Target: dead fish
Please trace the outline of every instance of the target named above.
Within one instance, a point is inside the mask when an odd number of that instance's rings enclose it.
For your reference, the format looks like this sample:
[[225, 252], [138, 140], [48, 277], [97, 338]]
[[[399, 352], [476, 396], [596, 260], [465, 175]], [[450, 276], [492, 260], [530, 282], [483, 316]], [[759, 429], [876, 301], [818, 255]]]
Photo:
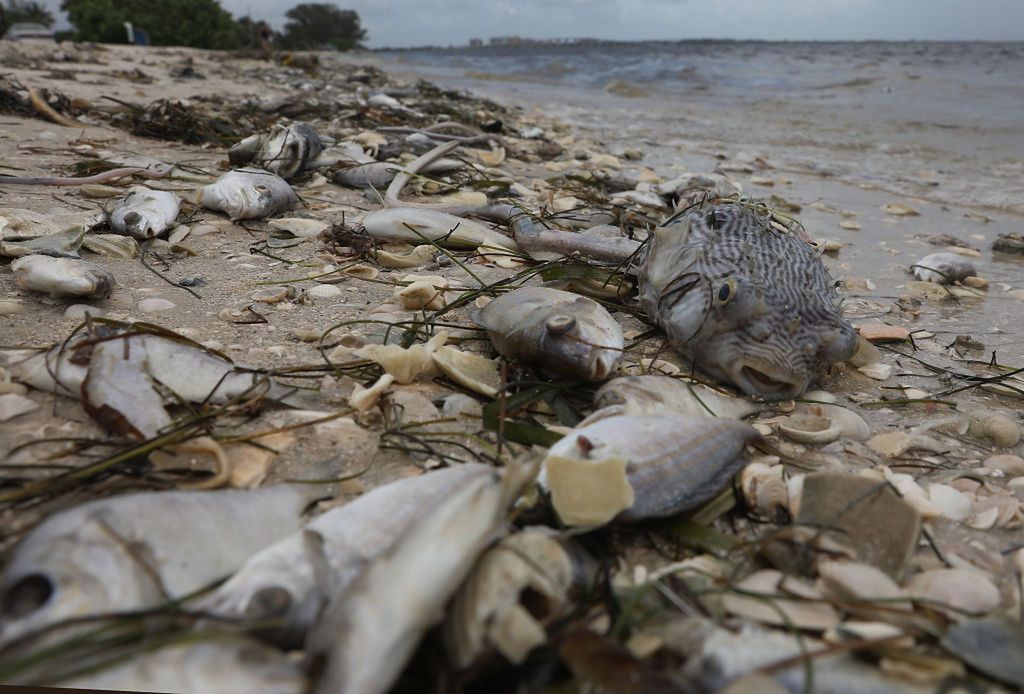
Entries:
[[444, 617], [444, 606], [473, 566], [478, 556], [504, 527], [508, 503], [517, 492], [514, 476], [494, 470], [466, 482], [429, 510], [423, 511], [417, 523], [384, 554], [369, 564], [348, 589], [333, 597], [307, 641], [307, 651], [316, 658], [326, 656], [326, 667], [315, 691], [320, 693], [367, 694], [387, 691], [402, 671], [426, 630]]
[[962, 281], [967, 278], [977, 274], [974, 265], [963, 256], [948, 252], [937, 252], [926, 256], [910, 267], [915, 279], [940, 284], [951, 284]]
[[645, 311], [665, 330], [672, 345], [704, 371], [750, 395], [771, 399], [797, 398], [831, 363], [848, 359], [856, 349], [856, 334], [839, 311], [834, 283], [814, 247], [763, 209], [743, 202], [694, 206], [677, 218], [654, 231], [640, 270], [640, 301]]
[[129, 436], [146, 437], [154, 435], [170, 421], [163, 399], [156, 390], [155, 382], [175, 395], [165, 405], [184, 402], [221, 404], [236, 398], [265, 396], [281, 402], [287, 401], [292, 390], [237, 367], [229, 361], [185, 339], [139, 332], [127, 327], [82, 334], [45, 352], [35, 354], [10, 366], [9, 371], [15, 379], [34, 388], [82, 400], [87, 410], [103, 424]]
[[93, 263], [73, 258], [60, 258], [34, 254], [21, 257], [11, 263], [15, 281], [19, 288], [48, 294], [55, 298], [83, 297], [90, 298], [105, 298], [110, 295], [116, 283], [114, 276], [106, 269]]
[[236, 637], [223, 636], [215, 639], [175, 644], [143, 653], [125, 662], [118, 660], [113, 666], [59, 682], [60, 687], [74, 689], [192, 693], [215, 692], [222, 694], [301, 694], [307, 690], [308, 683], [299, 666], [282, 653], [257, 642]]
[[[274, 640], [290, 646], [299, 647], [330, 594], [342, 593], [366, 565], [385, 552], [425, 514], [463, 486], [492, 475], [491, 468], [484, 465], [466, 464], [395, 481], [377, 488], [349, 503], [318, 516], [301, 531], [255, 554], [234, 576], [201, 602], [200, 609], [221, 616], [261, 621], [276, 620], [281, 626], [272, 630]], [[316, 575], [326, 569], [326, 580]]]
[[75, 617], [149, 607], [187, 594], [231, 573], [254, 553], [300, 529], [300, 514], [311, 495], [309, 487], [280, 485], [254, 491], [150, 492], [124, 495], [88, 502], [51, 516], [32, 530], [13, 550], [0, 581], [0, 640], [6, 641], [41, 627]]
[[574, 429], [549, 449], [538, 480], [542, 488], [549, 492], [556, 512], [566, 525], [593, 526], [616, 520], [628, 522], [671, 515], [696, 508], [719, 493], [745, 464], [740, 456], [747, 444], [761, 437], [751, 425], [729, 418], [704, 419], [672, 414], [614, 416]]
[[725, 417], [740, 419], [758, 411], [759, 406], [748, 399], [728, 396], [702, 384], [659, 375], [623, 376], [612, 380], [596, 391], [594, 397], [595, 412], [584, 421], [588, 423], [598, 419], [619, 414], [636, 415], [678, 413], [694, 418], [711, 417]]
[[599, 381], [608, 377], [614, 370], [623, 353], [624, 339], [621, 328], [604, 307], [592, 299], [546, 287], [522, 287], [498, 297], [473, 316], [474, 321], [486, 330], [499, 353], [507, 359], [536, 367], [555, 376], [590, 381]]
[[131, 236], [137, 239], [146, 239], [160, 236], [174, 224], [180, 211], [180, 203], [177, 195], [169, 191], [152, 190], [143, 186], [133, 186], [126, 197], [116, 205], [110, 214], [110, 228], [117, 233]]
[[432, 241], [446, 247], [503, 249], [514, 251], [519, 249], [515, 241], [479, 222], [431, 210], [414, 208], [386, 208], [366, 214], [361, 221], [366, 233], [376, 239], [417, 243]]
[[317, 132], [307, 123], [294, 123], [289, 125], [276, 124], [267, 132], [249, 136], [230, 148], [228, 154], [231, 165], [238, 166], [252, 164], [287, 180], [294, 178], [308, 169], [313, 161], [324, 151], [324, 146]]
[[248, 167], [231, 171], [223, 175], [215, 182], [200, 189], [196, 196], [196, 203], [208, 209], [225, 212], [232, 220], [265, 218], [276, 213], [294, 208], [298, 203], [298, 198], [289, 184], [278, 176], [262, 169]]

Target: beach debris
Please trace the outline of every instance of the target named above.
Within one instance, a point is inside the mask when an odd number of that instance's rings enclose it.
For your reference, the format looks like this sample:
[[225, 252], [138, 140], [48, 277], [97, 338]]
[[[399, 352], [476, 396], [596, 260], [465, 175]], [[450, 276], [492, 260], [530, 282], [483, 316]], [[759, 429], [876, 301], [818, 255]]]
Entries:
[[977, 571], [955, 568], [935, 569], [916, 574], [910, 577], [906, 585], [907, 592], [913, 600], [922, 601], [924, 606], [942, 612], [955, 620], [963, 613], [974, 616], [987, 614], [1000, 605], [999, 590], [988, 578]]
[[623, 354], [624, 339], [621, 328], [603, 306], [591, 299], [560, 290], [543, 287], [521, 287], [498, 297], [473, 315], [473, 320], [487, 331], [497, 351], [507, 359], [535, 367], [557, 377], [591, 381], [602, 381], [614, 371]]
[[270, 172], [286, 180], [290, 180], [304, 173], [310, 165], [324, 150], [323, 143], [313, 127], [305, 123], [300, 122], [287, 125], [275, 124], [267, 131], [249, 136], [232, 146], [227, 152], [231, 164], [237, 167], [252, 165]]
[[993, 252], [1015, 255], [1024, 255], [1024, 234], [1015, 233], [999, 234], [992, 245]]
[[740, 202], [694, 207], [668, 225], [655, 229], [640, 269], [640, 301], [646, 312], [665, 330], [672, 345], [706, 372], [750, 395], [772, 400], [799, 397], [831, 363], [848, 359], [856, 348], [856, 334], [839, 312], [833, 282], [813, 247], [799, 236], [799, 232], [760, 208]]
[[454, 382], [476, 393], [490, 397], [497, 397], [502, 385], [500, 366], [496, 361], [470, 352], [463, 351], [451, 346], [442, 346], [432, 352], [431, 357], [436, 367], [446, 376]]
[[746, 445], [759, 439], [760, 435], [750, 425], [728, 418], [706, 419], [667, 415], [614, 416], [574, 429], [549, 449], [538, 480], [542, 489], [550, 494], [553, 507], [563, 523], [576, 526], [596, 526], [615, 520], [628, 522], [655, 517], [662, 517], [693, 509], [715, 496], [744, 465], [741, 455]]
[[143, 186], [133, 186], [125, 198], [114, 207], [110, 214], [110, 227], [115, 233], [128, 235], [141, 240], [161, 236], [175, 223], [180, 209], [179, 197], [172, 192], [150, 189]]
[[620, 414], [633, 415], [678, 413], [692, 418], [709, 417], [724, 417], [740, 419], [758, 411], [761, 407], [746, 398], [730, 396], [699, 383], [677, 378], [657, 375], [622, 376], [611, 380], [595, 391], [594, 400], [595, 412], [586, 421], [591, 422], [603, 417]]
[[350, 502], [321, 514], [305, 525], [303, 529], [256, 553], [226, 582], [200, 601], [198, 607], [213, 614], [258, 623], [275, 623], [269, 634], [275, 642], [292, 647], [300, 646], [323, 606], [331, 595], [341, 595], [366, 565], [384, 554], [428, 512], [464, 486], [491, 474], [489, 467], [478, 464], [465, 464], [398, 480], [379, 486]]
[[321, 220], [305, 218], [279, 218], [268, 221], [268, 226], [275, 229], [286, 231], [299, 238], [316, 238], [331, 226]]
[[151, 492], [128, 494], [87, 502], [48, 517], [24, 537], [11, 553], [0, 582], [2, 596], [3, 626], [0, 637], [6, 642], [45, 626], [77, 617], [143, 608], [186, 595], [234, 571], [254, 553], [300, 529], [300, 513], [313, 495], [308, 487], [280, 485], [253, 491]]
[[367, 411], [375, 406], [384, 394], [392, 385], [396, 381], [395, 376], [389, 373], [384, 373], [371, 386], [367, 387], [357, 383], [347, 402], [351, 407], [359, 412], [363, 412]]
[[931, 253], [910, 266], [913, 276], [919, 280], [941, 284], [952, 284], [956, 282], [963, 282], [966, 278], [978, 275], [974, 265], [961, 255], [948, 252]]
[[213, 183], [202, 188], [196, 193], [196, 203], [206, 208], [226, 213], [233, 220], [265, 218], [282, 211], [293, 209], [299, 201], [291, 186], [283, 179], [265, 170], [254, 168], [243, 168], [225, 173]]
[[130, 259], [138, 257], [142, 251], [137, 240], [129, 236], [117, 234], [88, 234], [83, 237], [81, 246], [101, 256], [119, 259]]
[[401, 282], [408, 282], [408, 285], [396, 288], [395, 296], [404, 309], [417, 311], [424, 310], [434, 311], [443, 309], [446, 305], [445, 292], [449, 287], [449, 281], [445, 277], [433, 275], [419, 275], [411, 274], [402, 278]]
[[797, 442], [818, 445], [828, 444], [839, 439], [842, 435], [843, 431], [841, 426], [826, 415], [818, 415], [805, 412], [791, 415], [780, 420], [776, 425], [781, 433], [788, 438]]
[[850, 409], [837, 405], [826, 403], [798, 403], [794, 411], [794, 416], [805, 415], [826, 418], [830, 421], [829, 429], [833, 426], [838, 427], [841, 437], [857, 441], [865, 441], [871, 437], [872, 429], [865, 419]]
[[38, 236], [22, 239], [10, 235], [4, 240], [0, 240], [0, 255], [12, 257], [19, 257], [36, 253], [43, 255], [50, 255], [56, 257], [69, 257], [76, 258], [86, 236], [86, 226], [74, 226], [63, 231], [44, 236]]
[[393, 544], [388, 551], [369, 563], [347, 589], [334, 595], [305, 643], [310, 656], [326, 657], [326, 666], [315, 691], [369, 694], [387, 691], [404, 668], [425, 631], [444, 617], [443, 607], [469, 573], [480, 554], [503, 528], [507, 507], [518, 493], [520, 478], [513, 473], [487, 469], [486, 474], [475, 475], [431, 507], [422, 509], [416, 523]]
[[948, 630], [941, 643], [946, 650], [984, 673], [1009, 685], [1024, 689], [1024, 662], [1018, 655], [1024, 651], [1024, 631], [1019, 624], [1003, 616], [994, 615], [978, 619], [966, 619], [954, 625]]
[[778, 523], [784, 522], [789, 517], [789, 492], [783, 476], [783, 466], [779, 465], [770, 466], [762, 462], [752, 462], [744, 467], [739, 476], [739, 487], [745, 503], [756, 516]]
[[434, 242], [445, 247], [502, 249], [515, 252], [518, 248], [514, 240], [480, 223], [433, 210], [399, 207], [378, 210], [364, 216], [361, 223], [367, 235], [381, 240], [417, 243]]
[[448, 338], [448, 332], [441, 331], [426, 342], [405, 348], [395, 345], [368, 344], [355, 350], [353, 354], [357, 358], [370, 360], [378, 364], [400, 384], [408, 384], [422, 378], [428, 378], [438, 375], [438, 370], [432, 357], [435, 352], [444, 345]]
[[27, 413], [32, 412], [39, 409], [39, 404], [23, 395], [16, 392], [6, 392], [0, 396], [0, 422], [4, 422]]
[[251, 640], [219, 633], [215, 638], [169, 645], [142, 652], [124, 662], [124, 658], [114, 658], [111, 666], [95, 669], [90, 672], [59, 681], [60, 687], [93, 690], [203, 692], [208, 691], [233, 692], [263, 692], [267, 694], [300, 694], [308, 689], [308, 682], [300, 667], [283, 653]]
[[755, 593], [757, 598], [737, 593], [728, 593], [723, 596], [723, 607], [732, 614], [766, 624], [794, 627], [798, 629], [820, 632], [838, 626], [841, 617], [832, 606], [823, 600], [821, 594], [812, 584], [774, 570], [760, 570], [748, 576], [735, 585], [739, 591]]
[[970, 413], [967, 418], [967, 431], [973, 436], [987, 439], [1000, 448], [1010, 448], [1016, 445], [1021, 439], [1021, 426], [1010, 417], [1004, 414], [979, 410]]
[[44, 293], [56, 298], [84, 297], [102, 299], [110, 295], [116, 283], [114, 276], [103, 267], [86, 261], [70, 258], [62, 258], [40, 255], [27, 255], [14, 260], [11, 265], [17, 285], [22, 289]]
[[906, 327], [888, 325], [881, 323], [868, 323], [857, 326], [857, 331], [860, 336], [871, 343], [890, 342], [904, 342], [910, 339], [910, 332]]
[[886, 481], [862, 476], [822, 472], [809, 474], [804, 477], [796, 523], [816, 528], [834, 544], [849, 548], [860, 561], [880, 569], [897, 581], [901, 580], [916, 545], [921, 525], [921, 515], [909, 504], [897, 495]]
[[407, 253], [402, 254], [384, 250], [372, 250], [370, 256], [379, 266], [386, 268], [399, 269], [420, 267], [433, 261], [438, 249], [431, 245], [425, 244], [415, 246]]
[[900, 203], [887, 203], [880, 208], [887, 214], [895, 216], [918, 216], [920, 213], [915, 209], [907, 205]]

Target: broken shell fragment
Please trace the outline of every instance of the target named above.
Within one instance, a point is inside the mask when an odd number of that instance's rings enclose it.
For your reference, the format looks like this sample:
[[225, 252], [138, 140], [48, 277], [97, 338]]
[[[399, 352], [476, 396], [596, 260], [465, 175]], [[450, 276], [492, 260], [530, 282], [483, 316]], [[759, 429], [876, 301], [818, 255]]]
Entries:
[[430, 355], [438, 369], [454, 382], [474, 392], [490, 397], [497, 397], [502, 384], [500, 368], [497, 362], [479, 355], [463, 351], [451, 346], [442, 346]]
[[955, 569], [935, 569], [912, 576], [907, 583], [907, 591], [913, 599], [923, 602], [925, 606], [941, 611], [953, 618], [958, 618], [963, 612], [972, 615], [984, 615], [1000, 605], [999, 590], [989, 579], [975, 571]]
[[385, 373], [371, 386], [367, 388], [357, 383], [348, 401], [349, 405], [359, 412], [364, 412], [375, 406], [383, 394], [395, 382], [395, 378], [392, 374]]
[[778, 523], [784, 522], [788, 514], [789, 500], [787, 485], [782, 476], [783, 465], [769, 466], [760, 462], [755, 462], [744, 467], [739, 476], [741, 492], [747, 507], [759, 517]]
[[721, 491], [743, 464], [740, 455], [747, 444], [759, 438], [759, 434], [747, 424], [727, 418], [695, 419], [679, 415], [613, 416], [575, 429], [549, 449], [538, 480], [542, 488], [550, 492], [552, 504], [560, 519], [567, 525], [591, 526], [606, 523], [614, 519], [628, 522], [654, 517], [663, 517], [695, 508]]
[[101, 266], [81, 260], [28, 254], [10, 263], [16, 282], [21, 289], [45, 293], [55, 298], [83, 297], [96, 298], [105, 298], [109, 296], [116, 283], [113, 275]]
[[435, 247], [430, 245], [419, 245], [406, 254], [398, 254], [383, 250], [372, 251], [371, 258], [382, 267], [395, 269], [418, 267], [428, 264], [434, 259]]
[[288, 232], [297, 237], [304, 238], [315, 238], [329, 227], [327, 223], [320, 220], [314, 219], [296, 217], [294, 218], [281, 218], [268, 221], [268, 225], [272, 228]]
[[745, 592], [754, 593], [757, 597], [734, 593], [725, 593], [722, 603], [727, 611], [738, 616], [764, 623], [814, 631], [823, 631], [838, 626], [840, 619], [833, 606], [821, 601], [821, 596], [813, 586], [802, 581], [774, 570], [762, 570], [752, 574], [736, 584], [736, 588]]
[[785, 418], [777, 424], [779, 431], [788, 438], [803, 443], [822, 445], [836, 441], [842, 434], [842, 427], [829, 417], [810, 414], [795, 414]]
[[399, 300], [404, 308], [410, 310], [440, 310], [446, 306], [445, 293], [449, 286], [447, 278], [436, 276], [407, 275], [402, 282], [410, 282], [407, 286], [396, 288], [395, 295]]
[[368, 359], [377, 363], [400, 384], [408, 384], [420, 378], [428, 378], [436, 376], [438, 372], [431, 355], [447, 341], [448, 333], [441, 331], [424, 344], [416, 344], [406, 348], [395, 345], [384, 345], [372, 344], [361, 347], [354, 352], [354, 356], [363, 359]]
[[867, 440], [871, 435], [872, 431], [870, 426], [863, 417], [848, 408], [833, 404], [821, 403], [810, 404], [804, 403], [798, 403], [796, 410], [797, 414], [806, 414], [828, 418], [833, 424], [839, 427], [842, 437], [858, 441]]

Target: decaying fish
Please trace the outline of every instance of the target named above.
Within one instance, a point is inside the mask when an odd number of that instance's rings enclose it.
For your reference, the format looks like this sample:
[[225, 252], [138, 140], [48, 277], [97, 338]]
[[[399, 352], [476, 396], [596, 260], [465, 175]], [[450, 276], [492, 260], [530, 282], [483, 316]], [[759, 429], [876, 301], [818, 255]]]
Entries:
[[284, 179], [289, 180], [303, 173], [325, 148], [316, 130], [306, 123], [294, 123], [289, 125], [274, 124], [268, 132], [255, 134], [244, 139], [229, 149], [228, 154], [231, 164], [235, 166], [244, 166], [250, 164], [266, 170]]
[[679, 413], [693, 418], [710, 417], [726, 417], [740, 419], [759, 410], [756, 404], [744, 398], [730, 397], [702, 384], [659, 375], [643, 375], [619, 377], [608, 382], [595, 392], [594, 399], [595, 412], [586, 421], [595, 421], [600, 418], [620, 414], [635, 415]]
[[[184, 402], [222, 404], [236, 398], [265, 396], [283, 402], [291, 393], [290, 389], [239, 368], [227, 360], [179, 336], [154, 334], [126, 326], [116, 329], [103, 328], [94, 334], [82, 334], [45, 352], [35, 354], [10, 366], [13, 378], [34, 388], [82, 400], [88, 412], [104, 425], [130, 437], [151, 437], [172, 421], [163, 407]], [[155, 382], [174, 395], [167, 401], [157, 392]]]
[[377, 488], [347, 504], [329, 511], [311, 521], [302, 531], [268, 547], [252, 557], [236, 574], [201, 603], [200, 608], [208, 612], [228, 617], [279, 623], [280, 627], [272, 630], [273, 638], [288, 645], [300, 645], [329, 596], [343, 592], [365, 566], [384, 553], [425, 514], [463, 486], [492, 475], [491, 468], [484, 465], [466, 464], [396, 481]]
[[592, 299], [560, 290], [543, 287], [522, 287], [498, 297], [473, 316], [474, 321], [486, 330], [496, 348], [505, 358], [538, 368], [554, 376], [589, 381], [602, 381], [612, 373], [623, 354], [624, 340], [621, 328], [604, 307]]
[[215, 692], [222, 694], [303, 694], [309, 685], [299, 666], [282, 653], [257, 642], [234, 637], [222, 636], [214, 639], [172, 645], [142, 654], [125, 662], [118, 660], [114, 666], [62, 681], [59, 687], [75, 689], [190, 693]]
[[56, 298], [84, 297], [89, 298], [105, 298], [109, 296], [116, 283], [114, 276], [106, 269], [93, 263], [72, 258], [60, 258], [34, 254], [21, 257], [11, 263], [16, 283], [22, 289], [44, 293]]
[[542, 465], [539, 482], [550, 494], [555, 511], [566, 525], [598, 526], [614, 519], [626, 522], [671, 515], [695, 508], [714, 497], [744, 465], [741, 455], [747, 444], [761, 438], [753, 427], [737, 420], [722, 417], [710, 419], [664, 414], [660, 415], [615, 416], [576, 428], [551, 447]]
[[973, 264], [965, 257], [954, 253], [946, 252], [931, 253], [915, 263], [911, 268], [914, 277], [919, 280], [941, 284], [951, 284], [962, 281], [968, 277], [976, 276], [976, 270]]
[[856, 347], [856, 334], [840, 313], [834, 284], [814, 248], [762, 208], [739, 202], [695, 206], [667, 225], [655, 230], [640, 269], [640, 300], [646, 312], [665, 330], [673, 346], [712, 376], [735, 385], [749, 395], [775, 400], [799, 396], [831, 363], [848, 359]]
[[444, 246], [459, 248], [481, 248], [518, 250], [515, 241], [477, 221], [464, 219], [441, 212], [414, 208], [386, 208], [366, 214], [362, 221], [363, 228], [368, 235], [381, 240], [420, 243], [432, 241]]
[[307, 651], [316, 658], [326, 656], [326, 667], [315, 691], [324, 693], [367, 694], [387, 691], [405, 666], [426, 630], [443, 618], [445, 604], [469, 572], [479, 555], [504, 527], [508, 503], [517, 492], [516, 476], [494, 470], [466, 482], [429, 510], [422, 512], [417, 523], [384, 554], [369, 565], [347, 590], [333, 597], [307, 641]]
[[445, 646], [455, 665], [462, 670], [471, 666], [488, 652], [495, 650], [512, 663], [521, 664], [532, 650], [547, 640], [546, 627], [573, 609], [574, 600], [586, 590], [594, 579], [596, 564], [579, 548], [549, 527], [529, 527], [501, 540], [483, 555], [453, 601], [443, 631]]
[[150, 492], [124, 495], [88, 502], [48, 517], [22, 540], [12, 552], [0, 582], [0, 640], [6, 641], [38, 628], [75, 617], [154, 606], [174, 597], [181, 597], [233, 572], [252, 554], [298, 530], [302, 510], [311, 497], [311, 488], [283, 485], [252, 491], [174, 492]]
[[118, 203], [110, 213], [110, 228], [117, 233], [131, 236], [137, 239], [146, 239], [160, 236], [174, 224], [180, 211], [180, 203], [177, 195], [169, 191], [152, 190], [143, 186], [133, 186], [126, 197]]
[[262, 169], [247, 167], [226, 173], [213, 183], [204, 187], [197, 192], [196, 202], [205, 208], [225, 212], [232, 220], [264, 218], [277, 213], [294, 208], [298, 203], [298, 198], [289, 184], [278, 176]]

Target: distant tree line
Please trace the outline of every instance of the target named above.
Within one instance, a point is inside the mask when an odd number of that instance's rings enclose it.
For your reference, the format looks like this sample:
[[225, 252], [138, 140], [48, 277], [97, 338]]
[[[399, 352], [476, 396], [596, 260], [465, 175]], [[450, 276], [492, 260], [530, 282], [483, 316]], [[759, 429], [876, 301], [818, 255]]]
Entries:
[[8, 0], [5, 7], [0, 3], [0, 32], [15, 23], [33, 23], [42, 25], [48, 28], [53, 26], [55, 19], [52, 13], [40, 2], [20, 0]]
[[[62, 0], [61, 9], [67, 13], [69, 22], [74, 28], [69, 37], [74, 40], [113, 43], [127, 43], [126, 22], [146, 31], [153, 45], [173, 45], [215, 49], [233, 49], [258, 46], [268, 33], [265, 24], [253, 21], [247, 17], [236, 19], [220, 6], [219, 0]], [[361, 46], [367, 35], [355, 11], [341, 9], [330, 3], [301, 3], [290, 9], [286, 14], [288, 20], [283, 31], [272, 34], [274, 44], [290, 50], [309, 49], [347, 50]], [[38, 3], [17, 3], [24, 7], [33, 6], [45, 12]]]

